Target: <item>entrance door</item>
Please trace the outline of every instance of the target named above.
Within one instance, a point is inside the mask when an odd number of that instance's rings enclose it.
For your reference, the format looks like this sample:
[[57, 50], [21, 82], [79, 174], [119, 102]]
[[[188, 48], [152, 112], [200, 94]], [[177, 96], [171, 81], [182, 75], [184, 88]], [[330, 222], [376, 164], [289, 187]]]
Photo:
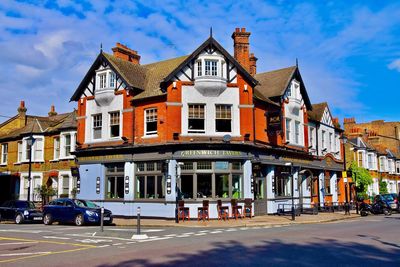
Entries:
[[312, 180], [311, 187], [312, 201], [315, 205], [319, 204], [319, 180], [317, 176], [313, 177], [313, 182]]
[[266, 178], [264, 177], [256, 177], [254, 181], [254, 198], [255, 196], [254, 205], [254, 212], [256, 216], [259, 215], [263, 215], [267, 214], [267, 207], [266, 186]]

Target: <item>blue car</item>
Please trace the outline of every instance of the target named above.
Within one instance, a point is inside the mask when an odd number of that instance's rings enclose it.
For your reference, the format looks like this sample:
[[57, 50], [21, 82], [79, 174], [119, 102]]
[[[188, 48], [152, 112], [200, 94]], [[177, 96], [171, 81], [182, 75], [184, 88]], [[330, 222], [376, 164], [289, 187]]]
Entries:
[[[101, 216], [101, 208], [93, 202], [79, 199], [62, 198], [60, 199], [56, 199], [52, 201], [47, 205], [44, 206], [43, 211], [43, 223], [46, 225], [50, 225], [54, 222], [65, 223], [75, 223], [75, 225], [80, 226], [91, 223], [92, 224], [100, 224]], [[112, 224], [112, 214], [110, 210], [104, 209], [104, 213], [103, 220], [104, 224]]]
[[29, 201], [19, 200], [11, 200], [7, 201], [0, 206], [0, 220], [9, 220], [14, 221], [17, 225], [25, 222], [42, 222], [43, 215], [41, 211], [37, 209], [34, 203]]

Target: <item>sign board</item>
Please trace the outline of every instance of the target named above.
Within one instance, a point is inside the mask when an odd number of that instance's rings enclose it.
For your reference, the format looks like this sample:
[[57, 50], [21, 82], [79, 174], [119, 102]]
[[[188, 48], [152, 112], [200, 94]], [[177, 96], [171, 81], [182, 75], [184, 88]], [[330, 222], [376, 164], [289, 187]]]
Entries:
[[268, 130], [277, 131], [283, 130], [282, 129], [282, 120], [281, 111], [279, 110], [275, 111], [271, 111], [267, 113], [267, 116]]
[[174, 153], [174, 156], [178, 158], [224, 158], [222, 159], [229, 158], [238, 158], [238, 157], [242, 158], [246, 157], [247, 159], [247, 154], [243, 152], [239, 151], [221, 150], [186, 150], [184, 151], [178, 151]]
[[342, 176], [343, 178], [347, 178], [347, 172], [346, 171], [342, 171]]

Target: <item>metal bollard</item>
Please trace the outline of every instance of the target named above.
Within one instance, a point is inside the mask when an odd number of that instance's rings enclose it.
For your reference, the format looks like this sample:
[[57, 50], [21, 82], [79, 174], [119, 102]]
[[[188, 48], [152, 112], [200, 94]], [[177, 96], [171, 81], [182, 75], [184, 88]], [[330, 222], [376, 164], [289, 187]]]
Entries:
[[100, 224], [101, 227], [100, 231], [103, 232], [104, 230], [104, 207], [101, 207], [101, 211]]
[[141, 209], [139, 206], [137, 209], [137, 235], [140, 235], [140, 215]]

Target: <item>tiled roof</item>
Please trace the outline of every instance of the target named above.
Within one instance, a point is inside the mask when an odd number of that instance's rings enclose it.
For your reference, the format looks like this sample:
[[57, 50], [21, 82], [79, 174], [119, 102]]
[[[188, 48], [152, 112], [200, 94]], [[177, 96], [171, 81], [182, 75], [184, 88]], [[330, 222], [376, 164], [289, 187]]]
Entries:
[[315, 121], [321, 121], [326, 107], [328, 106], [327, 102], [321, 102], [323, 103], [313, 104], [312, 105], [312, 110], [307, 112], [309, 113], [308, 114], [309, 118]]
[[55, 116], [46, 117], [34, 116], [27, 116], [27, 122], [25, 126], [9, 133], [4, 135], [0, 136], [0, 139], [11, 139], [32, 134], [39, 134], [59, 132], [65, 129], [76, 129], [76, 115], [74, 110], [73, 112], [55, 115]]
[[120, 75], [130, 84], [127, 85], [140, 89], [134, 96], [133, 99], [140, 99], [165, 94], [161, 90], [160, 85], [164, 78], [179, 66], [188, 56], [183, 56], [166, 60], [144, 65], [138, 65], [103, 52], [103, 54], [113, 66]]
[[285, 68], [267, 72], [259, 73], [254, 76], [259, 83], [255, 88], [255, 96], [261, 99], [268, 99], [272, 97], [275, 97], [283, 95], [288, 86], [291, 79], [293, 75], [297, 68], [295, 65], [291, 67]]

